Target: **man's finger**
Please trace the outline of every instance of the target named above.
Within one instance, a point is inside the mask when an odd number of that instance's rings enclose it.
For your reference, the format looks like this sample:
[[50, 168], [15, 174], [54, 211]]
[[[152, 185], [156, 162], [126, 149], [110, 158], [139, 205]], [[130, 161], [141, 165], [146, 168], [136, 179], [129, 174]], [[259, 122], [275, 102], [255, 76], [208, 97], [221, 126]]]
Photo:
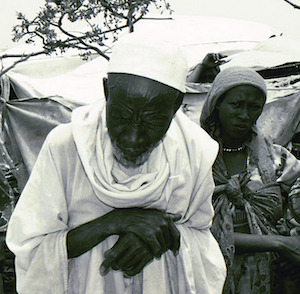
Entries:
[[160, 257], [163, 251], [163, 247], [164, 249], [167, 245], [165, 243], [164, 238], [161, 232], [162, 231], [158, 231], [155, 236], [151, 235], [152, 236], [144, 236], [146, 237], [141, 236], [141, 238], [150, 248], [152, 252], [155, 257]]
[[175, 222], [181, 219], [181, 215], [179, 214], [177, 214], [167, 213], [169, 220], [169, 226], [170, 242], [168, 248], [172, 250], [174, 254], [175, 255], [179, 249], [180, 245], [180, 233], [174, 223]]
[[124, 269], [128, 269], [137, 264], [146, 256], [149, 256], [149, 258], [153, 258], [153, 255], [150, 249], [147, 245], [147, 244], [143, 242], [141, 238], [132, 233], [130, 233], [121, 237], [118, 241], [119, 242], [126, 242], [128, 246], [128, 248], [125, 253], [121, 255], [116, 262], [117, 267], [123, 271]]
[[144, 258], [137, 266], [132, 268], [133, 269], [127, 270], [124, 272], [127, 276], [131, 277], [134, 276], [142, 271], [146, 265], [152, 261], [152, 259], [147, 256], [147, 257]]
[[163, 253], [168, 250], [168, 245], [170, 242], [170, 238], [171, 238], [169, 230], [169, 228], [163, 227], [156, 233], [156, 237], [160, 244], [160, 247], [158, 251], [157, 249], [154, 255], [157, 258], [159, 258], [162, 254]]
[[105, 276], [109, 271], [111, 267], [111, 261], [109, 261], [105, 259], [101, 265], [100, 268], [100, 274], [103, 276]]
[[181, 214], [176, 213], [178, 214], [167, 213], [165, 214], [169, 217], [175, 222], [181, 219], [182, 215], [181, 217]]
[[151, 251], [149, 250], [145, 250], [145, 248], [140, 248], [138, 249], [126, 252], [126, 254], [119, 260], [117, 264], [119, 269], [120, 269], [124, 272], [133, 268], [134, 268], [140, 264], [141, 260], [145, 259], [150, 260], [154, 257]]
[[172, 240], [169, 248], [171, 249], [174, 255], [177, 255], [178, 251], [180, 247], [180, 233], [175, 224], [171, 221], [170, 222], [170, 233], [172, 237], [171, 240]]
[[113, 264], [115, 264], [118, 259], [120, 259], [121, 255], [122, 257], [128, 249], [128, 242], [119, 242], [120, 238], [119, 239], [112, 248], [105, 252], [104, 255], [105, 260], [103, 262], [100, 267], [100, 271], [101, 275], [106, 275]]

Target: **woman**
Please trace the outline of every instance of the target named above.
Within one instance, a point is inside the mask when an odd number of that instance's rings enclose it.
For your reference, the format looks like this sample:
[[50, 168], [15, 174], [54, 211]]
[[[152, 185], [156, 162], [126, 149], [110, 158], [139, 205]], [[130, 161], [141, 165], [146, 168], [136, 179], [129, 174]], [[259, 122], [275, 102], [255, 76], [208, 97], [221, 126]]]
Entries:
[[[284, 289], [288, 287], [291, 294], [291, 285], [279, 280], [278, 271], [274, 269], [275, 262], [283, 256], [290, 259], [296, 266], [300, 266], [300, 237], [294, 236], [282, 236], [277, 232], [276, 225], [283, 216], [283, 208], [287, 204], [294, 217], [299, 220], [300, 213], [297, 199], [299, 192], [300, 162], [284, 148], [271, 142], [260, 134], [256, 127], [256, 121], [262, 112], [266, 99], [267, 90], [263, 78], [253, 70], [240, 67], [233, 67], [224, 70], [216, 76], [203, 108], [200, 121], [202, 126], [213, 138], [219, 142], [220, 148], [219, 154], [213, 168], [214, 178], [216, 186], [213, 201], [215, 212], [212, 231], [219, 243], [227, 264], [227, 278], [224, 288], [224, 293], [284, 293]], [[287, 266], [280, 269], [287, 269]]]

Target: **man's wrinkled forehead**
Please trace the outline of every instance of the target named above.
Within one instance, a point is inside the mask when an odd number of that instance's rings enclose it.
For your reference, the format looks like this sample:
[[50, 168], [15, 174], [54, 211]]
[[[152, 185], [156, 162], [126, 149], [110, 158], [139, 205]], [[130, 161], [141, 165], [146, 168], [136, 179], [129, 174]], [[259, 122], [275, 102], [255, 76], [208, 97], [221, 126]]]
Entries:
[[108, 74], [108, 78], [107, 85], [109, 92], [110, 99], [115, 101], [119, 99], [129, 101], [129, 99], [134, 100], [134, 103], [136, 103], [138, 99], [150, 102], [151, 101], [155, 103], [160, 103], [166, 106], [174, 106], [174, 102], [178, 96], [178, 90], [150, 79], [134, 75], [124, 74]]

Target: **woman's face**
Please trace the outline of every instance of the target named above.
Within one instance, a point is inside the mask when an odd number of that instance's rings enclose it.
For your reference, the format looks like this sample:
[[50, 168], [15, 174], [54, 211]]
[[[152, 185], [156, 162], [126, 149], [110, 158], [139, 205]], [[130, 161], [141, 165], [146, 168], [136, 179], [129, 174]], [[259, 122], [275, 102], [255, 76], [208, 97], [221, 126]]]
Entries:
[[241, 85], [231, 89], [225, 93], [224, 98], [216, 107], [218, 111], [219, 119], [221, 127], [222, 134], [225, 145], [226, 140], [232, 144], [232, 142], [243, 143], [247, 137], [251, 129], [257, 120], [261, 113], [264, 105], [264, 99], [263, 95], [261, 91], [255, 87], [250, 85]]

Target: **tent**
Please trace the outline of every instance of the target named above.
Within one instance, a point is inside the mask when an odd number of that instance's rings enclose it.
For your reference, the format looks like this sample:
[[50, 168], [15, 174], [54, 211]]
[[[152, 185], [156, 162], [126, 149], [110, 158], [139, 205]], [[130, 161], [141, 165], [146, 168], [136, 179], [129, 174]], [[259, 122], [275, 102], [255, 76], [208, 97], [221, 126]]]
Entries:
[[[238, 64], [253, 68], [263, 75], [266, 80], [268, 88], [268, 101], [262, 116], [259, 120], [260, 127], [267, 134], [271, 135], [274, 142], [287, 146], [299, 131], [299, 118], [300, 74], [299, 67], [300, 57], [299, 44], [294, 41], [285, 39], [280, 32], [265, 25], [246, 21], [203, 17], [179, 17], [170, 19], [150, 18], [138, 22], [135, 28], [135, 34], [147, 34], [174, 41], [184, 46], [187, 52], [189, 64], [191, 68], [202, 60], [208, 52], [217, 52], [227, 55], [226, 63], [222, 65], [221, 69]], [[42, 144], [49, 131], [58, 124], [68, 122], [73, 109], [79, 106], [96, 102], [103, 98], [102, 79], [105, 75], [107, 62], [104, 58], [94, 56], [87, 62], [82, 60], [72, 52], [65, 56], [43, 57], [34, 58], [18, 66], [7, 73], [6, 82], [3, 81], [1, 106], [2, 118], [2, 126], [1, 143], [3, 161], [7, 164], [17, 177], [20, 191], [23, 189]], [[195, 84], [187, 83], [187, 91], [181, 109], [193, 120], [198, 124], [203, 103], [210, 84]]]

